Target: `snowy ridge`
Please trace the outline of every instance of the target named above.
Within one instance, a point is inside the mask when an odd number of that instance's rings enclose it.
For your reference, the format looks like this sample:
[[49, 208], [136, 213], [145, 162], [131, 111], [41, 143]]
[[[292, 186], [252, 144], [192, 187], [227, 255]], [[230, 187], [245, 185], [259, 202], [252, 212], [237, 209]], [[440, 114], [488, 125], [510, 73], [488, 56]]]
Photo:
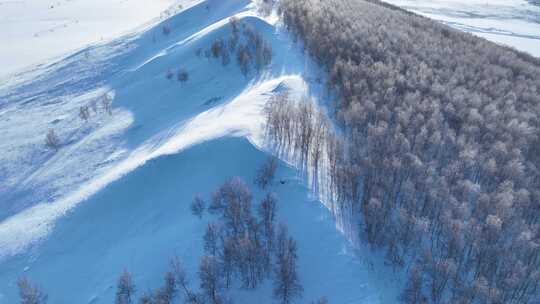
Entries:
[[[0, 89], [4, 93], [1, 99], [6, 102], [0, 113], [0, 125], [4, 131], [0, 137], [0, 146], [4, 152], [1, 156], [0, 175], [3, 181], [0, 185], [0, 197], [6, 198], [5, 207], [0, 213], [1, 219], [36, 203], [17, 196], [18, 194], [30, 190], [37, 196], [49, 201], [66, 194], [65, 188], [86, 181], [103, 167], [109, 168], [113, 160], [110, 155], [122, 156], [125, 151], [133, 150], [157, 134], [166, 133], [205, 108], [202, 103], [212, 96], [200, 96], [200, 92], [194, 92], [189, 105], [183, 105], [184, 109], [177, 109], [178, 98], [185, 95], [183, 89], [165, 79], [164, 75], [168, 68], [177, 66], [176, 62], [158, 62], [146, 65], [137, 72], [131, 73], [122, 72], [122, 68], [110, 68], [125, 63], [127, 54], [113, 55], [104, 47], [90, 50], [91, 56], [102, 58], [87, 61], [83, 52], [69, 59], [67, 63], [60, 63], [52, 70], [45, 70], [37, 80], [27, 79], [20, 85]], [[62, 148], [57, 154], [43, 147], [44, 135], [48, 129], [54, 129], [62, 140]], [[141, 55], [151, 54], [152, 50], [129, 47], [133, 42], [129, 40], [124, 43], [112, 43], [127, 51], [135, 63]], [[101, 99], [104, 93], [126, 95], [115, 98], [112, 116], [101, 110]], [[78, 115], [79, 108], [84, 105], [95, 107], [88, 122], [82, 122]], [[157, 101], [175, 111], [172, 116], [161, 116], [162, 109], [153, 107]], [[135, 133], [143, 126], [149, 125], [145, 119], [152, 119], [156, 127], [141, 135]], [[217, 63], [211, 61], [200, 66], [200, 59], [193, 60], [202, 73]], [[222, 86], [236, 87], [239, 94], [243, 89], [244, 81], [230, 81]], [[163, 96], [161, 90], [140, 95], [136, 90], [140, 87], [141, 92], [155, 87], [170, 92], [168, 96]], [[63, 184], [51, 184], [51, 174], [60, 174]], [[193, 57], [195, 49], [178, 49], [186, 57]], [[197, 46], [209, 46], [211, 38], [201, 41]], [[175, 59], [179, 52], [172, 52], [168, 57], [180, 62], [183, 58]], [[144, 81], [153, 71], [156, 75], [154, 81]], [[219, 71], [205, 76], [224, 78]], [[103, 62], [104, 68], [92, 68], [97, 61]], [[155, 124], [158, 117], [162, 117], [162, 124]], [[116, 78], [104, 75], [120, 73]], [[25, 128], [14, 128], [13, 125], [25, 125]], [[187, 31], [178, 35], [192, 35]], [[239, 4], [246, 1], [230, 1]], [[148, 39], [142, 36], [140, 43]], [[76, 160], [70, 166], [68, 160]], [[202, 85], [203, 80], [193, 86]], [[80, 165], [87, 166], [85, 171]], [[226, 18], [218, 16], [219, 20]]]
[[[271, 91], [277, 85], [288, 78], [282, 77], [262, 84], [257, 87], [250, 87], [229, 104], [220, 106], [202, 113], [183, 124], [173, 127], [166, 132], [165, 139], [160, 133], [146, 141], [132, 152], [119, 151], [119, 155], [127, 155], [116, 166], [108, 165], [104, 173], [85, 184], [79, 189], [52, 203], [41, 203], [14, 216], [0, 223], [0, 248], [5, 249], [0, 252], [0, 257], [16, 254], [34, 241], [42, 238], [49, 232], [54, 220], [65, 213], [79, 202], [108, 184], [151, 159], [161, 155], [175, 153], [184, 148], [202, 141], [227, 135], [248, 136], [254, 140], [261, 140], [258, 130], [262, 121], [260, 114], [264, 101], [260, 96]], [[55, 164], [64, 162], [72, 157], [70, 151], [86, 145], [89, 139], [84, 139], [62, 151], [49, 160], [43, 168], [38, 168], [23, 182], [23, 186], [31, 184], [31, 180], [42, 172], [46, 175], [40, 177], [46, 180], [51, 180], [50, 172], [67, 172], [64, 167], [55, 168]], [[119, 133], [128, 125], [133, 124], [133, 118], [128, 114], [115, 113], [115, 122], [122, 122], [123, 128], [112, 128]], [[196, 36], [201, 37], [224, 26], [227, 21], [222, 20]], [[154, 56], [144, 64], [135, 69], [136, 72], [161, 56], [165, 56], [167, 51], [158, 56]], [[88, 136], [95, 137], [97, 133], [92, 133]], [[177, 43], [173, 47], [183, 44]], [[64, 192], [63, 188], [58, 192]], [[244, 14], [240, 18], [248, 15]]]
[[[195, 2], [176, 15], [155, 26], [104, 44], [89, 47], [52, 64], [16, 76], [0, 86], [0, 128], [6, 130], [0, 137], [0, 194], [0, 303], [12, 303], [16, 297], [16, 279], [23, 275], [31, 277], [49, 292], [53, 303], [110, 303], [117, 276], [125, 266], [134, 271], [142, 290], [161, 284], [164, 263], [155, 262], [157, 257], [165, 260], [173, 254], [181, 255], [194, 275], [200, 254], [197, 250], [205, 225], [190, 214], [188, 204], [195, 193], [209, 193], [229, 176], [238, 175], [249, 181], [268, 150], [264, 138], [264, 106], [277, 90], [288, 90], [292, 97], [319, 95], [320, 85], [315, 82], [316, 70], [284, 30], [280, 28], [275, 15], [265, 18], [258, 16], [255, 4], [247, 0], [209, 0]], [[340, 303], [393, 303], [398, 282], [388, 279], [387, 269], [374, 270], [372, 261], [357, 259], [357, 252], [336, 229], [331, 213], [314, 202], [290, 163], [291, 167], [281, 166], [281, 179], [289, 182], [275, 189], [283, 200], [280, 213], [293, 232], [300, 237], [300, 250], [305, 259], [301, 267], [308, 301], [323, 295], [322, 290], [336, 290], [336, 294], [325, 294]], [[232, 16], [257, 31], [273, 48], [272, 64], [258, 73], [253, 70], [245, 77], [237, 67], [235, 55], [228, 66], [222, 66], [220, 60], [195, 56], [198, 49], [208, 49], [215, 39], [227, 39], [231, 32], [228, 20]], [[61, 140], [61, 146], [57, 153], [44, 147], [45, 133], [54, 128]], [[166, 77], [169, 70], [177, 71], [181, 68], [189, 72], [189, 81], [182, 83]], [[250, 303], [261, 298], [258, 294], [237, 291], [241, 303]], [[79, 116], [79, 108], [90, 106], [90, 118], [84, 122]], [[108, 114], [102, 103], [106, 95], [112, 98], [112, 112]], [[265, 286], [262, 293], [271, 301], [271, 287]], [[189, 242], [179, 245], [176, 238], [188, 238]], [[165, 25], [172, 30], [168, 35], [162, 34]], [[176, 173], [170, 166], [186, 169]], [[226, 152], [211, 150], [207, 147], [218, 147]], [[369, 258], [368, 250], [363, 250], [363, 258]], [[324, 276], [331, 273], [332, 278], [329, 283]], [[186, 188], [174, 184], [179, 179]], [[145, 184], [153, 185], [145, 192]]]
[[[226, 136], [236, 136], [245, 137], [258, 146], [262, 146], [264, 138], [261, 129], [264, 119], [262, 115], [262, 109], [272, 90], [283, 83], [292, 89], [301, 90], [304, 84], [300, 77], [286, 76], [277, 79], [273, 79], [248, 89], [230, 103], [203, 112], [179, 127], [175, 130], [171, 130], [165, 139], [158, 136], [159, 140], [152, 138], [109, 169], [103, 174], [84, 184], [78, 189], [57, 201], [50, 203], [41, 203], [17, 214], [0, 223], [0, 259], [20, 253], [33, 243], [40, 240], [50, 233], [55, 221], [88, 197], [96, 193], [107, 185], [143, 165], [149, 160], [165, 155], [174, 154], [198, 143]], [[79, 145], [85, 145], [83, 140]]]

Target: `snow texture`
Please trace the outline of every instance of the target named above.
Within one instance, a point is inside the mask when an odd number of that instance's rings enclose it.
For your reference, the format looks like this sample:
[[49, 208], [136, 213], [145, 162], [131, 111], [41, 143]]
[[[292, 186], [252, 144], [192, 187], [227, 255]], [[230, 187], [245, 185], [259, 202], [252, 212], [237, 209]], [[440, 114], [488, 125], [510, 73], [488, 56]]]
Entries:
[[460, 30], [474, 34], [500, 44], [506, 45], [540, 58], [540, 6], [533, 1], [519, 0], [496, 0], [492, 1], [478, 0], [467, 1], [461, 0], [439, 0], [435, 1], [425, 0], [383, 0], [390, 3], [441, 22]]
[[[208, 215], [200, 222], [188, 209], [195, 194], [207, 196], [229, 177], [239, 176], [251, 184], [257, 169], [266, 158], [263, 128], [265, 103], [278, 90], [288, 90], [293, 97], [320, 95], [317, 70], [279, 25], [275, 16], [264, 19], [257, 16], [254, 4], [247, 0], [210, 0], [193, 3], [171, 18], [108, 42], [87, 47], [57, 61], [12, 76], [0, 86], [0, 205], [0, 303], [13, 303], [17, 297], [16, 279], [26, 275], [46, 289], [52, 303], [110, 303], [114, 294], [114, 285], [124, 267], [132, 271], [140, 292], [159, 285], [170, 257], [177, 254], [184, 260], [195, 285], [197, 263], [202, 253], [201, 241]], [[388, 267], [367, 248], [355, 247], [337, 230], [331, 213], [313, 198], [294, 168], [282, 162], [277, 177], [287, 182], [271, 185], [279, 199], [279, 219], [288, 224], [291, 234], [299, 241], [300, 273], [305, 289], [304, 300], [309, 301], [326, 295], [332, 303], [394, 303], [401, 284]], [[231, 15], [258, 32], [273, 46], [273, 63], [258, 74], [253, 70], [245, 78], [234, 60], [227, 66], [222, 66], [219, 60], [195, 56], [197, 49], [208, 48], [216, 38], [227, 39], [231, 33], [229, 22]], [[259, 290], [251, 292], [235, 288], [231, 294], [238, 303], [272, 302], [270, 281]], [[61, 140], [58, 152], [45, 148], [45, 134], [53, 128]], [[188, 71], [189, 81], [182, 83], [166, 77], [168, 71], [181, 69]], [[87, 122], [78, 116], [81, 107], [89, 106], [90, 116]], [[103, 100], [112, 100], [112, 112], [108, 112]], [[163, 27], [171, 29], [168, 35], [163, 34]], [[257, 201], [264, 193], [254, 193]]]
[[[126, 267], [132, 272], [140, 291], [160, 285], [169, 257], [177, 255], [183, 258], [196, 286], [196, 272], [207, 214], [201, 222], [189, 212], [189, 203], [198, 192], [205, 197], [229, 177], [238, 176], [249, 182], [268, 154], [264, 144], [263, 107], [277, 90], [288, 90], [293, 97], [311, 95], [323, 106], [325, 102], [317, 70], [280, 26], [275, 15], [261, 19], [250, 0], [218, 0], [102, 1], [65, 0], [58, 2], [0, 0], [0, 39], [11, 47], [0, 49], [0, 131], [0, 292], [0, 304], [16, 302], [16, 279], [24, 275], [39, 283], [49, 294], [51, 303], [111, 303], [118, 274]], [[279, 199], [279, 219], [287, 223], [299, 245], [300, 275], [305, 287], [304, 302], [326, 295], [331, 303], [394, 303], [402, 282], [375, 253], [361, 246], [354, 248], [337, 228], [330, 212], [315, 200], [292, 166], [281, 162], [277, 178], [287, 182], [271, 185]], [[523, 1], [456, 1], [391, 0], [390, 2], [500, 43], [504, 43], [539, 56], [539, 8]], [[272, 44], [274, 56], [271, 66], [257, 74], [253, 70], [246, 78], [242, 75], [233, 57], [230, 65], [222, 66], [219, 60], [195, 56], [197, 49], [207, 49], [216, 38], [227, 39], [231, 33], [229, 20], [232, 15], [259, 32]], [[232, 294], [238, 303], [271, 302], [271, 285], [268, 281], [257, 293], [234, 288]], [[53, 128], [60, 139], [60, 149], [56, 152], [44, 147], [45, 134]], [[167, 71], [188, 70], [189, 81], [182, 83], [166, 78]], [[90, 117], [86, 122], [79, 117], [80, 107], [90, 106]], [[112, 111], [108, 114], [103, 99], [112, 100]], [[52, 63], [37, 65], [47, 59]], [[254, 193], [259, 200], [264, 193]]]

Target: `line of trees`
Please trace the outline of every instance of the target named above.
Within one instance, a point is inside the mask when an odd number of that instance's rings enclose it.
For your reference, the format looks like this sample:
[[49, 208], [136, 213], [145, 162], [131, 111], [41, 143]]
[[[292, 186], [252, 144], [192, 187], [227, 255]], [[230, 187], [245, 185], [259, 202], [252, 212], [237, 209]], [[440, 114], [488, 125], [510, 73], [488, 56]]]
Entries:
[[269, 157], [265, 162], [259, 169], [256, 174], [254, 182], [258, 187], [264, 190], [273, 182], [278, 165], [278, 160], [274, 157]]
[[[104, 112], [112, 116], [112, 107], [113, 97], [108, 93], [106, 93], [98, 99], [93, 99], [90, 103], [86, 105], [82, 105], [79, 109], [78, 115], [85, 124], [90, 120], [91, 116], [91, 109], [96, 116], [99, 112], [98, 101], [101, 103], [101, 107]], [[45, 146], [49, 149], [53, 150], [56, 152], [61, 148], [62, 143], [60, 138], [54, 129], [49, 129], [45, 137]]]
[[340, 214], [356, 221], [362, 237], [374, 247], [385, 251], [388, 261], [397, 268], [407, 269], [410, 277], [401, 299], [405, 303], [529, 303], [540, 298], [540, 114], [540, 62], [530, 56], [454, 30], [430, 20], [374, 0], [282, 0], [279, 11], [287, 28], [302, 41], [307, 52], [328, 70], [328, 88], [338, 96], [332, 108], [339, 132], [332, 131], [329, 121], [310, 102], [290, 100], [285, 93], [275, 97], [267, 109], [268, 135], [278, 150], [294, 152], [304, 169], [325, 166], [330, 180], [324, 186], [331, 190]]
[[[293, 303], [302, 297], [303, 290], [297, 268], [298, 253], [297, 243], [289, 234], [285, 224], [276, 225], [277, 217], [277, 198], [271, 193], [267, 193], [262, 199], [255, 212], [251, 209], [253, 197], [249, 188], [240, 178], [236, 177], [228, 180], [212, 194], [211, 202], [208, 207], [200, 195], [196, 195], [191, 206], [192, 213], [201, 219], [206, 211], [217, 219], [207, 225], [203, 238], [204, 254], [201, 258], [198, 272], [199, 282], [198, 290], [192, 287], [182, 261], [176, 256], [169, 261], [169, 270], [164, 274], [163, 283], [159, 288], [139, 293], [131, 273], [124, 269], [117, 282], [114, 304], [169, 304], [182, 302], [188, 304], [222, 304], [234, 302], [227, 294], [227, 290], [237, 285], [245, 289], [255, 290], [265, 279], [273, 279], [273, 294], [276, 301], [283, 304]], [[21, 304], [46, 304], [48, 297], [39, 287], [25, 278], [21, 278], [18, 283]], [[257, 175], [266, 181], [265, 189], [273, 179], [277, 164], [276, 158], [270, 157], [258, 171]], [[311, 303], [328, 304], [327, 299], [323, 297]]]
[[[237, 283], [243, 288], [254, 290], [266, 279], [272, 278], [274, 283], [273, 297], [280, 303], [288, 304], [301, 297], [303, 290], [297, 270], [297, 243], [288, 233], [286, 226], [282, 224], [276, 228], [276, 218], [277, 200], [273, 194], [268, 193], [262, 200], [257, 209], [256, 216], [252, 210], [252, 195], [248, 186], [240, 178], [232, 178], [227, 181], [214, 192], [208, 208], [200, 196], [196, 196], [192, 204], [192, 211], [199, 219], [206, 210], [213, 216], [217, 217], [217, 220], [208, 224], [203, 237], [204, 254], [201, 259], [198, 273], [199, 279], [199, 291], [190, 286], [187, 273], [180, 259], [176, 257], [170, 261], [170, 269], [165, 275], [162, 287], [144, 293], [138, 302], [142, 304], [171, 304], [182, 300], [189, 304], [213, 304], [232, 303], [226, 292]], [[130, 304], [135, 302], [136, 288], [130, 273], [124, 270], [117, 283], [116, 304]], [[327, 303], [323, 297], [318, 303]]]
[[231, 17], [229, 21], [229, 26], [231, 30], [230, 38], [226, 39], [219, 38], [213, 41], [209, 49], [205, 50], [199, 49], [195, 52], [199, 58], [203, 53], [206, 58], [220, 59], [223, 66], [229, 65], [231, 61], [231, 56], [235, 56], [238, 65], [243, 75], [247, 77], [251, 70], [254, 69], [258, 72], [271, 63], [273, 55], [272, 47], [271, 43], [265, 40], [263, 36], [252, 27], [235, 17]]
[[40, 287], [35, 284], [31, 282], [26, 278], [20, 278], [17, 283], [19, 291], [20, 301], [21, 304], [47, 304], [48, 296], [42, 291]]
[[277, 0], [256, 0], [257, 10], [258, 13], [264, 17], [266, 17], [270, 15], [274, 9], [276, 4]]
[[277, 201], [274, 195], [269, 193], [262, 200], [257, 209], [257, 217], [251, 210], [252, 194], [247, 185], [238, 178], [232, 178], [223, 184], [212, 196], [212, 201], [208, 209], [210, 213], [218, 216], [219, 220], [208, 224], [204, 238], [205, 255], [217, 259], [219, 265], [222, 283], [225, 288], [231, 287], [234, 277], [238, 279], [243, 288], [254, 289], [267, 278], [274, 278], [274, 295], [281, 303], [288, 304], [302, 295], [302, 288], [297, 272], [297, 248], [296, 243], [288, 234], [286, 226], [282, 224], [275, 228]]
[[[286, 159], [290, 159], [300, 166], [300, 171], [309, 179], [309, 183], [316, 193], [319, 189], [324, 190], [325, 186], [319, 187], [324, 181], [322, 170], [328, 149], [339, 149], [341, 145], [329, 143], [330, 139], [337, 138], [330, 133], [329, 121], [325, 113], [319, 110], [313, 101], [307, 97], [304, 97], [300, 100], [291, 99], [287, 91], [282, 91], [272, 96], [268, 102], [265, 109], [267, 132], [267, 137], [271, 140], [278, 155]], [[264, 167], [270, 167], [270, 164], [266, 164], [259, 172], [260, 175], [269, 170]]]

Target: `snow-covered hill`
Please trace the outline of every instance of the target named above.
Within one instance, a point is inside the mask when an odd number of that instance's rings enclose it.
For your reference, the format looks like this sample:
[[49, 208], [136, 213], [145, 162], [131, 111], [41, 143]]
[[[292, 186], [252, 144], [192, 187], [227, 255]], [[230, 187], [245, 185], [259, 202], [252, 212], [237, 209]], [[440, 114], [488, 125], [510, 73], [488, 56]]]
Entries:
[[[129, 268], [141, 292], [159, 285], [169, 257], [177, 254], [184, 259], [191, 275], [195, 278], [206, 218], [200, 221], [189, 212], [189, 203], [198, 192], [207, 196], [229, 177], [239, 176], [251, 184], [256, 170], [268, 155], [264, 140], [264, 105], [277, 91], [288, 90], [295, 99], [305, 95], [320, 97], [316, 70], [294, 42], [277, 23], [275, 16], [263, 18], [258, 15], [256, 5], [248, 0], [206, 0], [187, 5], [175, 16], [151, 27], [106, 43], [88, 47], [58, 61], [12, 77], [0, 86], [0, 286], [0, 303], [14, 303], [17, 295], [16, 279], [24, 275], [38, 283], [48, 292], [51, 303], [110, 303], [114, 294], [114, 285], [123, 268]], [[305, 288], [304, 297], [306, 302], [325, 295], [332, 303], [394, 303], [400, 283], [380, 260], [373, 258], [366, 248], [352, 248], [349, 243], [336, 229], [330, 212], [312, 198], [303, 181], [296, 178], [295, 169], [281, 162], [277, 178], [286, 182], [270, 186], [278, 195], [279, 218], [288, 224], [299, 245], [300, 276]], [[217, 39], [228, 41], [232, 34], [231, 16], [236, 17], [243, 29], [251, 29], [272, 45], [273, 57], [271, 64], [258, 72], [253, 65], [248, 75], [243, 74], [233, 53], [227, 66], [221, 60], [203, 55]], [[268, 281], [260, 291], [249, 292], [238, 289], [232, 294], [238, 303], [271, 302], [271, 287]], [[58, 151], [45, 147], [45, 135], [53, 129], [61, 142]], [[181, 72], [187, 72], [188, 80], [176, 81]], [[85, 121], [80, 114], [87, 106], [89, 118]], [[255, 199], [260, 199], [263, 193], [255, 193]]]
[[462, 31], [469, 32], [497, 43], [513, 47], [540, 58], [540, 6], [533, 1], [521, 0], [474, 0], [470, 1], [456, 0], [383, 0], [441, 22]]
[[53, 58], [57, 58], [92, 43], [102, 43], [118, 36], [137, 27], [143, 27], [156, 23], [158, 19], [163, 19], [179, 10], [183, 6], [188, 6], [196, 0], [156, 0], [152, 1], [140, 0], [53, 0], [49, 1], [37, 0], [0, 0], [0, 40], [5, 47], [0, 48], [0, 79], [23, 68], [27, 68]]
[[[11, 304], [16, 294], [15, 278], [19, 275], [27, 275], [40, 284], [49, 294], [52, 303], [110, 303], [114, 295], [116, 279], [125, 267], [131, 271], [141, 292], [161, 285], [163, 273], [167, 270], [169, 257], [178, 255], [182, 257], [192, 278], [196, 278], [197, 264], [202, 253], [202, 239], [205, 226], [210, 219], [206, 214], [202, 221], [190, 214], [189, 203], [195, 193], [207, 193], [209, 189], [216, 189], [228, 176], [239, 176], [248, 182], [254, 178], [253, 168], [265, 161], [265, 154], [257, 150], [247, 140], [227, 138], [201, 144], [177, 154], [158, 158], [111, 185], [82, 204], [68, 216], [57, 221], [53, 232], [42, 245], [4, 262], [0, 279], [4, 296], [0, 302]], [[299, 268], [305, 291], [305, 299], [312, 299], [325, 295], [334, 303], [393, 303], [394, 282], [382, 274], [369, 270], [369, 263], [359, 258], [340, 233], [335, 230], [330, 213], [319, 204], [308, 198], [309, 193], [295, 177], [297, 173], [283, 165], [278, 172], [278, 178], [288, 181], [284, 186], [277, 182], [272, 187], [279, 199], [278, 217], [288, 224], [291, 234], [298, 238], [300, 262]], [[267, 283], [256, 292], [238, 290], [233, 293], [236, 303], [251, 303], [255, 300], [264, 303], [272, 303], [271, 284]], [[256, 193], [256, 199], [263, 195]]]

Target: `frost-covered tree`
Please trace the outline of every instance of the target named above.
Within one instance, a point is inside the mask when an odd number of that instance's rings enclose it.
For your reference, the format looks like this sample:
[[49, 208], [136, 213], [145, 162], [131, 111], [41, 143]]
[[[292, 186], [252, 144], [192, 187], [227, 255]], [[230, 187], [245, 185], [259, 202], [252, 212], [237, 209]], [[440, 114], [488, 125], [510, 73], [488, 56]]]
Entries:
[[252, 195], [249, 188], [240, 178], [236, 177], [227, 181], [213, 194], [212, 203], [208, 209], [212, 212], [220, 214], [224, 224], [232, 236], [240, 236], [247, 228], [247, 221], [251, 216], [251, 207]]
[[217, 39], [212, 43], [211, 48], [211, 53], [214, 58], [219, 58], [224, 50], [225, 48], [225, 44], [223, 40], [221, 39]]
[[135, 284], [130, 273], [126, 270], [124, 270], [117, 282], [117, 286], [115, 302], [117, 304], [129, 304], [134, 303], [134, 296], [136, 289]]
[[166, 36], [168, 36], [171, 32], [171, 27], [167, 25], [163, 25], [165, 26], [162, 26], [162, 34]]
[[222, 249], [220, 257], [222, 274], [224, 277], [225, 283], [225, 287], [228, 288], [230, 287], [232, 283], [233, 277], [237, 269], [238, 260], [240, 255], [238, 251], [239, 249], [239, 245], [237, 239], [233, 237], [228, 236], [223, 239]]
[[205, 303], [218, 304], [222, 303], [223, 299], [221, 292], [224, 285], [223, 282], [223, 278], [221, 277], [219, 265], [218, 260], [213, 256], [204, 256], [201, 260], [199, 271], [200, 285], [202, 291], [205, 296]]
[[[460, 32], [438, 23], [377, 0], [281, 0], [279, 11], [287, 28], [299, 39], [307, 52], [327, 73], [327, 89], [336, 100], [329, 107], [334, 123], [306, 99], [295, 100], [279, 93], [270, 101], [267, 111], [267, 135], [278, 153], [293, 157], [306, 175], [312, 176], [312, 187], [326, 186], [334, 201], [334, 210], [343, 222], [360, 223], [358, 231], [351, 231], [377, 248], [383, 249], [391, 265], [408, 269], [421, 257], [423, 265], [417, 274], [408, 273], [412, 280], [421, 273], [422, 282], [411, 287], [423, 290], [427, 303], [439, 303], [447, 298], [466, 303], [527, 303], [540, 297], [538, 243], [540, 170], [540, 142], [537, 137], [540, 131], [540, 60], [527, 55]], [[328, 161], [322, 169], [321, 158]]]
[[261, 189], [265, 189], [269, 184], [271, 184], [274, 178], [278, 165], [277, 159], [274, 157], [269, 157], [258, 170], [255, 179], [255, 184], [261, 188]]
[[[225, 181], [213, 194], [209, 212], [218, 219], [208, 224], [203, 239], [205, 256], [202, 258], [199, 270], [201, 293], [196, 293], [190, 289], [187, 281], [186, 274], [178, 258], [173, 259], [171, 263], [177, 289], [183, 292], [188, 303], [221, 303], [229, 301], [226, 297], [226, 290], [231, 288], [236, 278], [243, 288], [250, 289], [255, 289], [265, 280], [271, 277], [272, 273], [281, 275], [280, 280], [276, 279], [276, 298], [278, 293], [286, 302], [301, 296], [301, 288], [296, 270], [297, 256], [296, 242], [289, 236], [285, 227], [280, 228], [280, 237], [276, 240], [274, 224], [276, 219], [277, 198], [272, 194], [267, 194], [262, 200], [255, 215], [251, 208], [252, 195], [250, 190], [240, 178], [235, 177]], [[160, 294], [163, 288], [154, 292], [154, 298]]]
[[241, 45], [238, 47], [237, 54], [237, 62], [243, 75], [247, 77], [248, 74], [250, 69], [250, 65], [252, 58], [249, 51], [248, 47], [245, 45]]
[[112, 115], [112, 107], [113, 97], [108, 93], [107, 93], [103, 95], [101, 99], [101, 103], [104, 111], [110, 115]]
[[262, 260], [263, 255], [261, 242], [257, 232], [253, 231], [238, 240], [238, 261], [240, 277], [244, 287], [250, 289], [255, 289], [264, 277], [264, 264]]
[[275, 244], [275, 224], [277, 199], [276, 199], [275, 195], [268, 193], [264, 198], [259, 205], [258, 214], [261, 222], [260, 226], [262, 235], [262, 241], [264, 249], [262, 256], [265, 269], [269, 272], [271, 265], [271, 254], [273, 253]]
[[174, 75], [174, 74], [172, 69], [168, 69], [166, 72], [166, 78], [169, 80], [173, 79]]
[[47, 295], [36, 285], [31, 282], [26, 278], [21, 278], [17, 281], [17, 285], [19, 289], [20, 304], [47, 304]]
[[405, 289], [401, 292], [400, 301], [405, 304], [418, 304], [427, 303], [427, 298], [423, 294], [423, 286], [422, 273], [421, 271], [417, 266], [410, 271], [410, 276], [406, 283]]
[[213, 223], [209, 223], [207, 226], [204, 236], [204, 249], [206, 253], [213, 256], [217, 256], [218, 252], [218, 243], [220, 238], [220, 234], [219, 229], [217, 224]]
[[50, 129], [47, 134], [45, 139], [45, 143], [47, 147], [56, 151], [59, 149], [60, 145], [60, 140], [54, 129]]
[[275, 0], [258, 0], [256, 1], [257, 5], [257, 12], [263, 16], [267, 16], [271, 14], [273, 9], [276, 2]]
[[168, 304], [173, 303], [174, 300], [178, 292], [178, 288], [175, 274], [171, 271], [167, 271], [164, 277], [164, 285], [160, 290], [159, 288], [158, 297], [157, 296], [158, 300], [159, 303]]
[[296, 299], [302, 296], [303, 288], [300, 282], [297, 271], [297, 248], [296, 241], [289, 237], [286, 228], [282, 225], [280, 228], [277, 244], [278, 242], [278, 248], [276, 256], [277, 263], [275, 270], [274, 288], [273, 293], [275, 298], [281, 302], [279, 303], [287, 304], [291, 303]]
[[145, 292], [147, 293], [143, 294], [139, 300], [139, 304], [154, 304], [155, 302], [153, 296], [153, 294], [149, 292]]
[[81, 106], [79, 109], [79, 117], [85, 122], [87, 122], [90, 116], [90, 110], [88, 106]]
[[205, 203], [201, 196], [197, 195], [196, 195], [192, 203], [191, 204], [191, 210], [194, 215], [200, 218], [202, 218], [205, 208]]
[[[209, 59], [212, 57], [216, 59], [220, 59], [223, 66], [229, 65], [232, 56], [236, 56], [236, 61], [243, 75], [247, 77], [252, 68], [260, 71], [265, 67], [271, 64], [273, 56], [272, 44], [264, 39], [261, 33], [252, 27], [235, 17], [230, 17], [229, 22], [231, 30], [231, 34], [228, 39], [217, 39], [213, 41], [209, 48], [205, 52], [205, 57]], [[274, 5], [274, 1], [265, 1], [269, 4]]]
[[177, 73], [177, 80], [182, 83], [184, 83], [188, 81], [189, 79], [189, 73], [184, 69], [179, 69]]
[[177, 289], [184, 294], [185, 303], [190, 304], [201, 304], [204, 302], [197, 293], [193, 291], [191, 287], [189, 286], [189, 282], [188, 277], [183, 264], [179, 257], [173, 257], [170, 261], [171, 273], [173, 274]]
[[327, 304], [329, 303], [327, 298], [326, 297], [322, 297], [318, 299], [317, 300], [312, 302], [312, 304]]

